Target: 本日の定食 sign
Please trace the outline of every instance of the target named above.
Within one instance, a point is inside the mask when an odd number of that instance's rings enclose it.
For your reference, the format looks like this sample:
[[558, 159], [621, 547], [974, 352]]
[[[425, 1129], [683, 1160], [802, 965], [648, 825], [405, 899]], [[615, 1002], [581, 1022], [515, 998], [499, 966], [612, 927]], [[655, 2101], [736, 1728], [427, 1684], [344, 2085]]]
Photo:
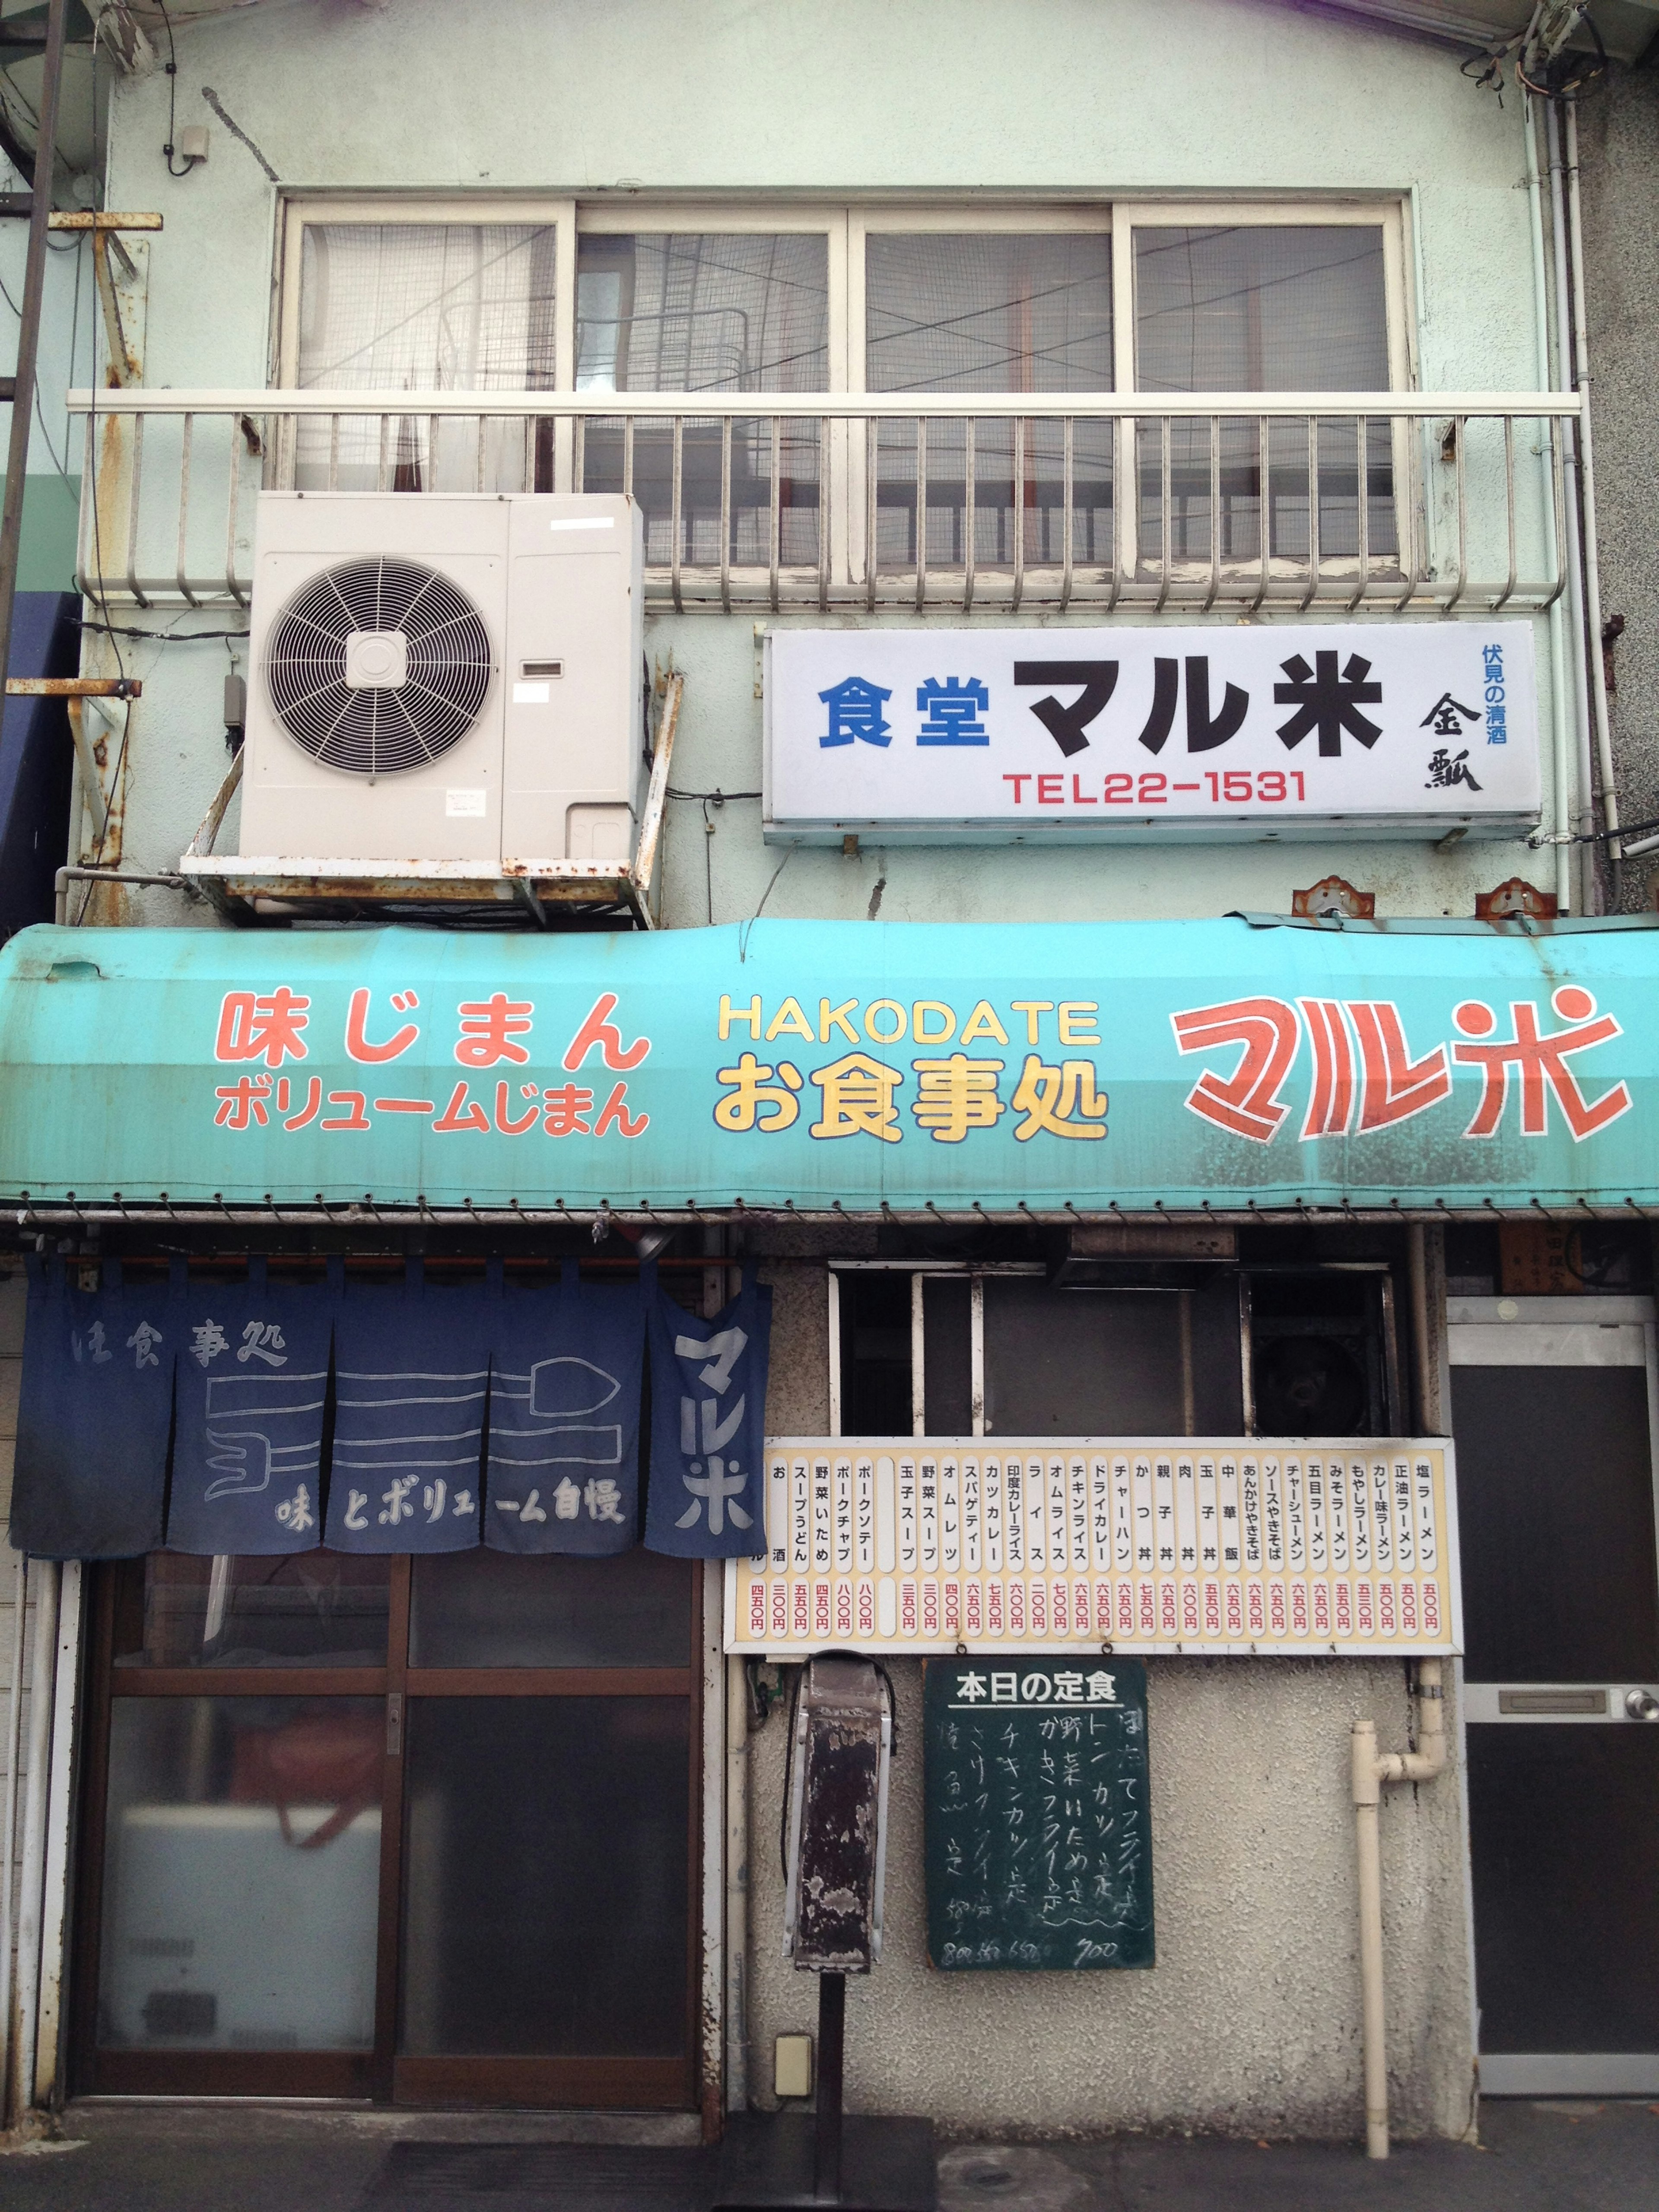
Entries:
[[1168, 629], [778, 630], [766, 638], [766, 823], [769, 836], [827, 839], [867, 830], [916, 839], [1140, 836], [1288, 838], [1342, 830], [1424, 835], [1509, 833], [1537, 823], [1540, 788], [1532, 629], [1522, 621]]

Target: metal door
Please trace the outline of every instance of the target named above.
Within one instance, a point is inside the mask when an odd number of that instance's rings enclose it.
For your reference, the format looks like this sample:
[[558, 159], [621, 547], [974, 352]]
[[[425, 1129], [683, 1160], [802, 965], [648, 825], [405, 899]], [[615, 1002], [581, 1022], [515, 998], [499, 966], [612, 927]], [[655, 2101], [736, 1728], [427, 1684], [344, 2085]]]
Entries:
[[1462, 1569], [1469, 1806], [1482, 2090], [1487, 2094], [1659, 2094], [1659, 1565], [1656, 1561], [1655, 1455], [1659, 1388], [1652, 1301], [1586, 1297], [1452, 1300], [1449, 1337]]

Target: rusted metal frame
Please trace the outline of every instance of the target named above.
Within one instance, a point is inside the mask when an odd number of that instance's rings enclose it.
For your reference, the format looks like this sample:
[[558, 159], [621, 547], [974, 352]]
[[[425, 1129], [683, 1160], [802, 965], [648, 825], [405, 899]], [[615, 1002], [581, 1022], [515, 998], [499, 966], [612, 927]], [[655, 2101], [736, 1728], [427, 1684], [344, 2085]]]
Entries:
[[1073, 582], [1075, 416], [1068, 415], [1062, 421], [1062, 514], [1063, 544], [1060, 611], [1064, 612], [1070, 607]]
[[106, 234], [120, 232], [161, 232], [164, 227], [163, 216], [156, 212], [92, 210], [54, 210], [48, 215], [47, 228], [52, 231]]
[[1455, 611], [1465, 594], [1468, 580], [1467, 484], [1466, 444], [1467, 417], [1461, 416], [1453, 417], [1453, 451], [1455, 487], [1456, 535], [1455, 586], [1443, 611], [1449, 615]]
[[[729, 415], [721, 416], [720, 588], [722, 613], [731, 613], [731, 487], [732, 419]], [[775, 498], [775, 480], [771, 489]]]
[[1507, 414], [1504, 418], [1508, 568], [1505, 586], [1492, 604], [1494, 613], [1505, 605], [1515, 592], [1517, 578], [1516, 502], [1515, 466], [1515, 417]]
[[976, 583], [976, 418], [969, 416], [963, 419], [964, 450], [964, 550], [963, 611], [964, 615], [971, 611]]
[[830, 499], [832, 417], [820, 417], [819, 428], [817, 533], [818, 611], [827, 611], [830, 605], [831, 540], [830, 517]]
[[98, 534], [95, 530], [96, 497], [95, 416], [89, 411], [86, 417], [83, 445], [82, 490], [77, 518], [77, 545], [75, 583], [82, 596], [100, 603], [105, 586], [100, 561], [95, 582], [88, 562], [89, 551], [96, 557]]
[[875, 419], [868, 419], [865, 424], [866, 489], [865, 532], [865, 610], [872, 614], [876, 611], [878, 538], [879, 425]]
[[392, 472], [390, 444], [392, 417], [383, 413], [380, 417], [377, 475], [377, 490], [382, 494], [391, 489]]
[[1027, 418], [1021, 414], [1013, 417], [1012, 463], [1013, 481], [1012, 574], [1011, 611], [1018, 613], [1022, 605], [1025, 583], [1024, 504]]
[[672, 419], [672, 454], [671, 550], [671, 586], [673, 608], [676, 613], [684, 612], [681, 534], [683, 525], [684, 482], [684, 415], [677, 415]]
[[1369, 543], [1369, 468], [1368, 417], [1356, 417], [1357, 455], [1357, 573], [1355, 589], [1347, 604], [1346, 611], [1352, 614], [1364, 599], [1369, 580], [1370, 559]]
[[[1105, 605], [1109, 613], [1116, 608], [1121, 587], [1125, 510], [1123, 453], [1126, 439], [1126, 425], [1120, 418], [1110, 419], [1110, 475], [1112, 505], [1112, 539], [1110, 550], [1110, 585]], [[1133, 447], [1133, 431], [1129, 432], [1129, 445]]]
[[[806, 1222], [836, 1229], [851, 1222], [899, 1221], [933, 1229], [941, 1219], [975, 1225], [1071, 1226], [1095, 1219], [1146, 1227], [1187, 1222], [1225, 1226], [1405, 1224], [1539, 1219], [1539, 1206], [1353, 1206], [1340, 1202], [1319, 1206], [1152, 1208], [994, 1210], [965, 1206], [952, 1211], [890, 1208], [885, 1218], [875, 1208], [753, 1205], [668, 1207], [641, 1205], [611, 1207], [434, 1206], [373, 1198], [307, 1206], [236, 1202], [39, 1200], [15, 1191], [4, 1199], [15, 1228], [27, 1232], [83, 1231], [96, 1225], [134, 1224], [169, 1228], [247, 1229], [280, 1225], [337, 1227], [369, 1224], [395, 1230], [409, 1226], [507, 1229], [591, 1225], [637, 1220], [645, 1224], [713, 1225], [770, 1221]], [[1583, 1199], [1559, 1202], [1549, 1209], [1551, 1219], [1656, 1219], [1659, 1210], [1626, 1199], [1599, 1205]]]
[[238, 607], [245, 606], [248, 600], [237, 579], [235, 570], [236, 531], [239, 512], [241, 467], [241, 457], [238, 448], [239, 423], [233, 419], [229, 432], [228, 462], [229, 477], [227, 497], [227, 520], [225, 577], [226, 592]]
[[138, 586], [136, 571], [137, 538], [143, 467], [143, 434], [146, 417], [141, 415], [134, 420], [131, 471], [129, 489], [129, 507], [126, 556], [126, 589], [140, 608], [148, 608], [151, 603]]
[[188, 528], [194, 422], [194, 414], [186, 411], [182, 419], [178, 532], [176, 555], [176, 580], [179, 591], [189, 606], [196, 609], [201, 604], [187, 580]]
[[[1106, 392], [1091, 396], [1080, 410], [1077, 395], [1065, 392], [928, 393], [929, 418], [1063, 419], [1068, 412], [1126, 420], [1161, 413], [1172, 420], [1262, 415], [1291, 421], [1340, 410], [1419, 421], [1504, 414], [1576, 417], [1583, 412], [1579, 394], [1553, 392], [1215, 392], [1152, 394]], [[260, 411], [276, 397], [295, 416], [410, 411], [411, 398], [419, 398], [421, 412], [439, 418], [507, 412], [556, 419], [586, 416], [667, 422], [688, 410], [684, 392], [605, 393], [535, 391], [513, 394], [507, 407], [500, 391], [343, 392], [324, 388], [210, 387], [130, 387], [98, 392], [75, 386], [65, 396], [70, 412], [180, 414], [187, 408], [202, 414]], [[915, 395], [899, 392], [849, 394], [817, 392], [765, 394], [767, 410], [788, 420], [828, 414], [834, 419], [908, 421], [916, 413]], [[756, 414], [754, 395], [696, 394], [700, 413], [713, 420], [724, 411], [741, 418]]]
[[82, 1562], [71, 1559], [61, 1565], [42, 1889], [38, 2025], [35, 2039], [33, 2103], [44, 2108], [61, 2101], [62, 2020], [70, 1929], [70, 1887], [73, 1851], [74, 1797], [79, 1749], [77, 1729], [81, 1698], [82, 1603], [85, 1569]]
[[1270, 417], [1260, 416], [1257, 423], [1259, 577], [1256, 590], [1248, 611], [1253, 614], [1259, 611], [1265, 599], [1269, 584], [1271, 553], [1271, 510], [1270, 490], [1271, 447]]
[[1566, 522], [1565, 448], [1567, 433], [1564, 423], [1553, 417], [1545, 417], [1546, 433], [1549, 439], [1553, 507], [1554, 518], [1555, 569], [1553, 587], [1541, 603], [1539, 611], [1546, 611], [1559, 599], [1567, 586]]
[[1167, 412], [1160, 417], [1160, 586], [1153, 611], [1161, 614], [1168, 602], [1172, 581], [1172, 468], [1171, 459], [1172, 419]]
[[126, 871], [80, 865], [68, 865], [56, 871], [54, 879], [54, 921], [58, 927], [68, 926], [68, 885], [71, 881], [94, 884], [106, 883], [175, 889], [191, 892], [194, 887], [189, 878], [175, 872]]
[[[774, 414], [770, 419], [770, 471], [769, 489], [769, 605], [773, 613], [779, 611], [781, 520], [781, 418]], [[723, 417], [729, 431], [731, 416]], [[723, 541], [722, 557], [724, 562], [726, 549]]]
[[231, 799], [242, 780], [246, 748], [239, 746], [222, 780], [186, 849], [186, 855], [210, 854]]
[[668, 781], [684, 690], [684, 675], [676, 671], [667, 679], [633, 871], [633, 880], [648, 925], [653, 927], [660, 910], [660, 896], [653, 902], [651, 890], [665, 818]]
[[928, 501], [927, 419], [918, 415], [915, 430], [915, 606], [917, 612], [924, 611], [927, 562], [927, 545]]
[[1307, 586], [1297, 610], [1305, 613], [1316, 595], [1320, 579], [1321, 556], [1321, 518], [1318, 418], [1310, 414], [1306, 422], [1309, 562]]
[[75, 677], [71, 678], [8, 678], [4, 686], [6, 696], [50, 697], [76, 699], [113, 697], [125, 700], [142, 696], [142, 679], [118, 677]]
[[1210, 578], [1208, 591], [1203, 603], [1203, 611], [1206, 612], [1213, 609], [1219, 590], [1221, 562], [1220, 537], [1220, 416], [1211, 416], [1209, 422]]
[[545, 906], [527, 876], [515, 876], [509, 878], [515, 899], [526, 908], [539, 928], [545, 930], [550, 926]]
[[1413, 535], [1409, 568], [1402, 557], [1405, 583], [1391, 610], [1397, 614], [1404, 611], [1415, 599], [1426, 574], [1430, 520], [1425, 503], [1422, 467], [1422, 442], [1426, 425], [1419, 417], [1408, 422], [1404, 441], [1407, 460], [1407, 495], [1403, 512], [1396, 508], [1396, 535], [1402, 518], [1408, 523]]

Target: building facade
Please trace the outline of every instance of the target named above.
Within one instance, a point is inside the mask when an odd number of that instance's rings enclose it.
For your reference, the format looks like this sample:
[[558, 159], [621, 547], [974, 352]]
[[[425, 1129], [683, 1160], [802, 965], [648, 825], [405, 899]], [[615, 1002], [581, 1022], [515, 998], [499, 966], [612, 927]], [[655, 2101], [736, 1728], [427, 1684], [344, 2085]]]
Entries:
[[[131, 69], [111, 95], [105, 204], [163, 213], [141, 277], [142, 363], [71, 400], [97, 459], [79, 535], [87, 672], [143, 679], [77, 793], [57, 933], [15, 939], [0, 1003], [16, 1071], [3, 1177], [41, 1299], [384, 1287], [412, 1261], [436, 1285], [632, 1285], [643, 1264], [703, 1320], [770, 1286], [767, 1570], [663, 1550], [353, 1548], [337, 1334], [327, 1547], [237, 1551], [110, 1536], [39, 1544], [13, 2049], [14, 2109], [85, 2093], [279, 2095], [722, 2112], [775, 2105], [775, 2039], [813, 2028], [815, 1985], [787, 1960], [779, 1844], [793, 1668], [815, 1647], [880, 1651], [896, 1704], [883, 1957], [849, 2007], [848, 2103], [975, 2135], [1169, 2127], [1340, 2136], [1381, 2121], [1361, 2033], [1370, 1941], [1355, 1862], [1355, 1723], [1394, 1753], [1446, 1733], [1444, 1771], [1381, 1796], [1387, 2103], [1404, 2133], [1463, 2136], [1486, 2091], [1659, 2091], [1650, 1927], [1609, 1930], [1595, 1893], [1644, 1864], [1656, 1692], [1648, 931], [1639, 861], [1604, 864], [1581, 401], [1557, 328], [1573, 300], [1561, 104], [1480, 85], [1443, 40], [1264, 0], [1085, 6], [563, 9], [301, 3], [181, 24], [175, 75]], [[562, 528], [637, 528], [647, 753], [616, 782], [536, 751], [588, 635], [492, 648], [510, 722], [502, 769], [346, 776], [318, 733], [272, 769], [271, 624], [304, 556], [426, 561], [535, 493]], [[921, 1654], [1146, 1656], [1156, 1966], [1098, 1972], [933, 1950]], [[1632, 401], [1613, 416], [1612, 593], [1635, 608], [1644, 545]], [[364, 1099], [362, 1071], [458, 1006], [421, 1099]], [[513, 1150], [532, 1001], [549, 1015], [541, 1152]], [[1619, 73], [1585, 143], [1648, 131], [1644, 81]], [[1613, 163], [1590, 197], [1591, 253], [1617, 262]], [[311, 1009], [310, 1066], [268, 1028], [282, 994]], [[526, 1011], [483, 1048], [490, 996]], [[480, 580], [520, 556], [477, 537]]]

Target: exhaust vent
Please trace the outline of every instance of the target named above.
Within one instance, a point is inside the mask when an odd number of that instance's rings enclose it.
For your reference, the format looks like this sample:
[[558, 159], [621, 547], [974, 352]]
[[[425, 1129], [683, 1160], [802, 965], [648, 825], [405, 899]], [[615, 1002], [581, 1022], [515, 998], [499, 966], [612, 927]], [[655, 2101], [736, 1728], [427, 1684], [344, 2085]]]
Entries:
[[380, 557], [342, 563], [313, 578], [283, 611], [272, 634], [264, 666], [272, 703], [287, 732], [307, 753], [331, 768], [361, 775], [389, 775], [434, 762], [458, 744], [475, 725], [489, 688], [494, 657], [484, 621], [465, 595], [439, 573], [410, 561]]

